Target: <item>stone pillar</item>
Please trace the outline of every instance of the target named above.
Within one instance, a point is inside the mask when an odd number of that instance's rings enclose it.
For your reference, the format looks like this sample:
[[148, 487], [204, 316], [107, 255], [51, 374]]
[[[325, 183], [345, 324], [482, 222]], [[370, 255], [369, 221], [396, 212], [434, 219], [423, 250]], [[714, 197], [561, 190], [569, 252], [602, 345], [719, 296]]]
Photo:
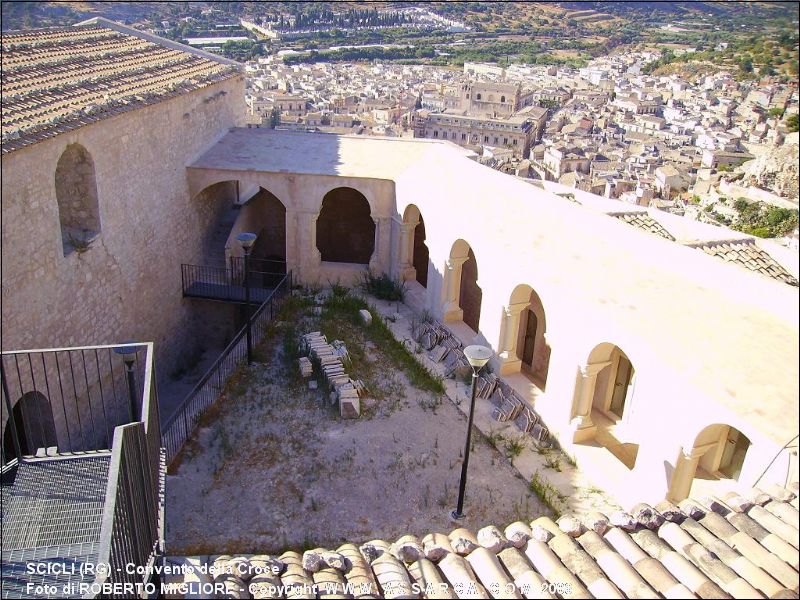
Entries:
[[401, 223], [399, 230], [399, 276], [402, 281], [408, 280], [412, 280], [416, 278], [416, 270], [413, 265], [413, 253], [414, 233], [416, 224], [408, 223]]
[[521, 360], [517, 354], [517, 345], [519, 337], [520, 317], [521, 312], [531, 304], [529, 302], [510, 304], [504, 311], [503, 333], [501, 339], [501, 344], [499, 349], [500, 373], [502, 375], [513, 373], [520, 372], [521, 368]]
[[673, 502], [678, 502], [688, 497], [690, 493], [693, 480], [695, 476], [700, 457], [707, 451], [707, 447], [701, 448], [693, 448], [688, 454], [682, 447], [675, 466], [667, 495], [667, 499]]
[[460, 307], [459, 302], [459, 297], [462, 267], [464, 263], [468, 260], [468, 256], [449, 258], [446, 262], [446, 272], [444, 285], [443, 320], [444, 322], [458, 321], [463, 319], [463, 311]]
[[573, 442], [578, 443], [587, 439], [591, 438], [595, 431], [595, 426], [591, 418], [591, 413], [595, 389], [597, 378], [597, 374], [604, 368], [610, 365], [610, 361], [603, 361], [605, 362], [588, 364], [580, 366], [580, 385], [577, 396], [573, 418], [571, 422], [574, 431]]
[[375, 236], [373, 253], [370, 259], [369, 266], [370, 270], [378, 274], [389, 271], [389, 265], [387, 262], [391, 252], [390, 243], [390, 225], [389, 218], [381, 217], [373, 219], [375, 226]]
[[295, 277], [299, 278], [302, 274], [302, 270], [300, 266], [300, 258], [298, 252], [298, 236], [300, 235], [298, 231], [298, 214], [296, 210], [287, 208], [285, 216], [286, 234], [285, 242], [286, 244], [286, 263], [287, 271], [292, 270]]
[[298, 236], [298, 253], [297, 260], [300, 272], [301, 280], [306, 283], [312, 282], [318, 278], [321, 262], [321, 255], [316, 244], [316, 230], [318, 213], [302, 212], [297, 212], [297, 219], [299, 227]]
[[403, 222], [396, 217], [392, 217], [390, 223], [391, 248], [390, 259], [390, 273], [393, 279], [401, 279], [400, 260], [402, 241], [401, 226]]

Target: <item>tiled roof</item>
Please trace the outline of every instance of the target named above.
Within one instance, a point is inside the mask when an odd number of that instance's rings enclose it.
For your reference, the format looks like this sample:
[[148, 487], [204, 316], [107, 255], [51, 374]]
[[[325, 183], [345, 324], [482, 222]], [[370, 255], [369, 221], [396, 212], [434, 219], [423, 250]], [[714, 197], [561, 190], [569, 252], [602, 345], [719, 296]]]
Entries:
[[162, 45], [159, 38], [145, 34], [135, 35], [109, 27], [82, 26], [44, 30], [4, 33], [2, 40], [3, 67], [2, 74], [2, 152], [7, 153], [49, 137], [122, 112], [147, 105], [230, 77], [238, 72], [238, 67], [223, 59], [218, 61], [167, 41]]
[[[581, 518], [563, 517], [556, 522], [543, 516], [530, 524], [515, 522], [504, 529], [488, 526], [475, 533], [459, 528], [448, 534], [430, 534], [421, 539], [408, 534], [392, 544], [378, 539], [359, 546], [347, 543], [335, 550], [313, 549], [301, 554], [290, 550], [278, 556], [258, 555], [167, 558], [168, 564], [193, 567], [195, 573], [168, 576], [164, 584], [171, 586], [186, 582], [224, 584], [226, 598], [325, 598], [523, 598], [796, 598], [798, 589], [798, 511], [796, 482], [791, 491], [773, 485], [766, 493], [753, 489], [746, 498], [732, 493], [722, 499], [685, 500], [678, 507], [666, 501], [653, 507], [639, 503], [630, 513], [619, 512], [609, 517], [595, 512]], [[201, 572], [213, 566], [208, 575]]]
[[637, 228], [653, 233], [671, 241], [675, 241], [675, 237], [670, 234], [661, 224], [650, 216], [645, 212], [629, 212], [625, 213], [620, 213], [611, 215]]
[[688, 245], [703, 251], [708, 254], [729, 262], [738, 264], [748, 269], [762, 274], [793, 286], [798, 286], [798, 280], [770, 256], [768, 252], [756, 245], [752, 239], [741, 239], [739, 240], [693, 243]]

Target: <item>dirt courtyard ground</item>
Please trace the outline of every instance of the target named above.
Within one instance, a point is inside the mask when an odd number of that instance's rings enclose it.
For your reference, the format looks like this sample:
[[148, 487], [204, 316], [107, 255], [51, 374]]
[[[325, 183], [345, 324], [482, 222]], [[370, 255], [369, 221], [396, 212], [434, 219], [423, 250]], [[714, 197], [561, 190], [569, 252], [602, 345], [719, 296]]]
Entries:
[[[449, 511], [455, 509], [466, 429], [466, 418], [446, 396], [415, 387], [392, 351], [346, 311], [325, 310], [316, 316], [312, 306], [290, 301], [271, 337], [258, 350], [257, 363], [244, 370], [207, 414], [167, 476], [166, 531], [167, 552], [173, 556], [219, 553], [271, 553], [287, 549], [335, 547], [346, 541], [363, 542], [377, 538], [393, 541], [407, 533], [448, 532], [457, 527], [449, 518]], [[550, 514], [515, 468], [481, 434], [474, 429], [463, 525], [474, 531], [488, 524], [502, 525]], [[363, 403], [359, 420], [342, 420], [321, 389], [311, 391], [295, 370], [294, 344], [299, 334], [321, 329], [331, 339], [344, 339], [353, 359], [350, 376], [365, 380], [373, 399]]]

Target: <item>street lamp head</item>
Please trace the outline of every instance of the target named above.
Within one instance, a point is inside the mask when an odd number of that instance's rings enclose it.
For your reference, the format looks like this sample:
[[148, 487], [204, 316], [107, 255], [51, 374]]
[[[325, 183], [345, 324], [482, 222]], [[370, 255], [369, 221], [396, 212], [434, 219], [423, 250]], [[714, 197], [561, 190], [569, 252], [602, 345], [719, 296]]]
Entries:
[[469, 363], [474, 369], [480, 370], [489, 361], [493, 354], [492, 350], [486, 347], [478, 345], [472, 345], [465, 347], [463, 352]]
[[244, 232], [237, 235], [236, 239], [241, 245], [245, 252], [249, 252], [256, 240], [257, 236], [256, 234], [249, 232]]
[[132, 341], [123, 342], [126, 346], [119, 346], [114, 348], [115, 353], [121, 356], [126, 365], [129, 366], [133, 364], [138, 353], [142, 348], [142, 346], [128, 345], [135, 343]]

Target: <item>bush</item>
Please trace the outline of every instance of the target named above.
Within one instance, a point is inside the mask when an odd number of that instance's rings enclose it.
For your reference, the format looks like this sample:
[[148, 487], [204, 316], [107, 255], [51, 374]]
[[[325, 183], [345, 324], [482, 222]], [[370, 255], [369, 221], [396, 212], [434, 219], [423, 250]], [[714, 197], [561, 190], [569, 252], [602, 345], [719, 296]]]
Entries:
[[405, 296], [405, 283], [393, 280], [388, 274], [384, 273], [378, 276], [370, 272], [364, 274], [362, 284], [363, 290], [379, 299], [391, 301], [402, 301]]

